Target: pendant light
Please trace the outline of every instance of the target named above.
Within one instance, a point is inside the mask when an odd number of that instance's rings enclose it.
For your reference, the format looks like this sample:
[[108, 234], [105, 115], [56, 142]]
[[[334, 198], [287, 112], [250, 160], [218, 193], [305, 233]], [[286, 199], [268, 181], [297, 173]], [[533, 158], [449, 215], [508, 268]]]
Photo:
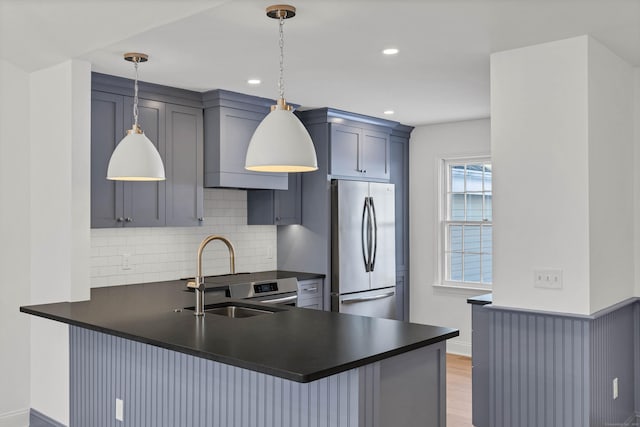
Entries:
[[133, 109], [134, 123], [132, 129], [128, 130], [126, 135], [116, 147], [110, 159], [107, 170], [107, 179], [125, 181], [158, 181], [165, 180], [164, 167], [159, 153], [154, 145], [146, 136], [138, 124], [138, 64], [148, 60], [148, 55], [140, 53], [126, 53], [123, 59], [134, 63], [135, 71], [134, 96]]
[[296, 12], [295, 7], [288, 5], [276, 5], [266, 8], [266, 16], [279, 20], [280, 71], [278, 84], [279, 90], [279, 98], [276, 105], [271, 107], [271, 111], [258, 126], [251, 139], [246, 156], [245, 168], [252, 171], [269, 172], [305, 172], [318, 170], [317, 159], [313, 143], [309, 134], [298, 118], [293, 114], [291, 106], [286, 104], [284, 96], [284, 39], [283, 32], [284, 20], [295, 16]]

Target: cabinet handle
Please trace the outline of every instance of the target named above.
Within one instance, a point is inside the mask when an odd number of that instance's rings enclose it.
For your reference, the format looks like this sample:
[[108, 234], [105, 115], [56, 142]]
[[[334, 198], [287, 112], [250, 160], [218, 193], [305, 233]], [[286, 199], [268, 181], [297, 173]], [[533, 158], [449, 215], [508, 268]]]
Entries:
[[317, 287], [312, 287], [314, 288], [306, 288], [302, 290], [305, 292], [317, 292]]
[[115, 220], [118, 222], [123, 222], [124, 220], [124, 218], [123, 217], [119, 217]]
[[198, 220], [199, 221], [201, 222], [205, 219], [203, 217], [199, 217]]
[[127, 222], [133, 222], [133, 218], [131, 217], [126, 217], [125, 220]]

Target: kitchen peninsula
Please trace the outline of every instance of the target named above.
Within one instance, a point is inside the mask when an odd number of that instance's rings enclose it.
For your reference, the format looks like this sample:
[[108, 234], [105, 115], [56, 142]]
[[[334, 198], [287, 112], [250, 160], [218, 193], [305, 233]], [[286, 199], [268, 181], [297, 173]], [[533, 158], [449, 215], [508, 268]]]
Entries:
[[[112, 425], [117, 414], [127, 426], [445, 426], [445, 340], [459, 335], [455, 329], [291, 307], [263, 305], [271, 313], [247, 318], [232, 318], [208, 313], [203, 318], [192, 315], [193, 294], [185, 291], [184, 280], [92, 289], [90, 301], [21, 307], [22, 312], [70, 324], [70, 426]], [[207, 295], [206, 305], [234, 300]]]

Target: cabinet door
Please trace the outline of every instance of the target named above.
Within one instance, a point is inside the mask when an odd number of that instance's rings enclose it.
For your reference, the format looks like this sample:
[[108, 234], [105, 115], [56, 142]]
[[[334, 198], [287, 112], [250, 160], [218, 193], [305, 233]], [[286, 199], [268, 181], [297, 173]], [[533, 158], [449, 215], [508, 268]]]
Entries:
[[301, 173], [290, 173], [288, 179], [288, 190], [274, 190], [275, 196], [275, 202], [274, 206], [275, 214], [275, 225], [282, 225], [301, 224], [301, 183], [302, 177]]
[[166, 223], [170, 226], [191, 226], [200, 224], [203, 217], [203, 119], [202, 109], [180, 106], [166, 103], [166, 152], [165, 171], [167, 176], [166, 187]]
[[361, 168], [365, 177], [375, 179], [389, 179], [389, 136], [381, 132], [372, 131], [364, 129], [362, 137], [361, 156]]
[[362, 177], [362, 168], [359, 154], [362, 141], [362, 130], [359, 128], [337, 124], [331, 124], [330, 161], [330, 174], [333, 176], [356, 177]]
[[121, 96], [92, 90], [91, 109], [91, 228], [103, 228], [120, 227], [124, 225], [123, 191], [123, 182], [106, 180], [107, 169], [110, 158], [116, 146], [125, 135], [123, 120], [123, 103], [125, 99]]
[[[124, 202], [125, 224], [138, 227], [161, 226], [166, 225], [165, 214], [166, 192], [165, 180], [155, 182], [127, 182], [124, 187]], [[160, 102], [141, 99], [139, 103], [139, 125], [143, 130], [145, 134], [156, 146], [166, 168], [166, 160], [165, 151], [166, 145], [165, 122], [165, 104]], [[125, 101], [124, 122], [127, 130], [133, 126], [133, 98], [126, 96]]]
[[323, 279], [312, 279], [308, 280], [298, 281], [298, 298], [297, 307], [302, 308], [308, 308], [312, 309], [323, 310], [324, 287], [323, 283], [324, 283]]
[[249, 190], [247, 193], [247, 221], [248, 225], [282, 225], [301, 224], [301, 203], [302, 177], [300, 173], [290, 173], [288, 179], [288, 190]]

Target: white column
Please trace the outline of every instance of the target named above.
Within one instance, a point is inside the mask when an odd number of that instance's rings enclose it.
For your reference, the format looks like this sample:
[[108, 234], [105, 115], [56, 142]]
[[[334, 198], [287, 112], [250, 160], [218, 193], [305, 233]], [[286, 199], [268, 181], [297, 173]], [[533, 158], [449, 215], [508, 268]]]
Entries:
[[[31, 74], [30, 118], [31, 164], [30, 178], [31, 222], [31, 300], [33, 304], [89, 299], [89, 262], [90, 240], [89, 230], [90, 194], [90, 63], [72, 60]], [[68, 326], [59, 323], [33, 318], [31, 332], [31, 404], [33, 408], [64, 424], [69, 422]]]
[[[583, 36], [499, 53], [491, 55], [491, 74], [492, 158], [494, 169], [494, 304], [503, 306], [583, 314], [589, 314], [633, 295], [633, 157], [632, 78], [631, 67], [591, 37]], [[534, 271], [540, 269], [562, 269], [562, 290], [534, 288]]]
[[17, 311], [19, 306], [30, 304], [30, 175], [29, 118], [29, 77], [27, 73], [0, 59], [0, 239], [0, 384], [0, 425], [28, 425], [30, 374], [29, 370], [30, 344], [30, 324], [28, 316]]

